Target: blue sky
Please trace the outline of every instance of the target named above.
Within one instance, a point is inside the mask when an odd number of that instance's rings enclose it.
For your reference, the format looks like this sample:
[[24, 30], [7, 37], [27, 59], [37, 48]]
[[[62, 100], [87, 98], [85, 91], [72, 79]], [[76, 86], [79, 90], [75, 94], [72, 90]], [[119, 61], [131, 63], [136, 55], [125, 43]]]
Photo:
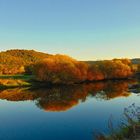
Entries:
[[0, 0], [0, 50], [2, 51], [8, 49], [33, 49], [49, 53], [53, 53], [66, 54], [80, 60], [92, 60], [101, 59], [122, 58], [126, 57], [131, 58], [140, 57], [140, 0]]

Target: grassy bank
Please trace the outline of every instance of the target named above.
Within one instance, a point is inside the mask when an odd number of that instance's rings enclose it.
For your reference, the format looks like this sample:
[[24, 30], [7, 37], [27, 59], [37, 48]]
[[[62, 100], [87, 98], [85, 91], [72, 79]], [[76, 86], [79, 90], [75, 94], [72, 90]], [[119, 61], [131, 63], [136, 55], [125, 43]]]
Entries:
[[25, 74], [21, 75], [21, 74], [19, 75], [0, 75], [0, 89], [16, 88], [17, 87], [44, 87], [49, 86], [47, 87], [53, 86], [56, 84], [52, 84], [48, 82], [44, 82], [36, 81], [33, 75], [23, 75]]
[[19, 87], [32, 86], [31, 79], [32, 81], [33, 77], [32, 75], [0, 75], [0, 89], [9, 88]]
[[15, 79], [25, 80], [29, 80], [34, 78], [34, 76], [32, 75], [27, 75], [22, 74], [18, 75], [0, 75], [0, 79], [12, 79], [17, 80]]
[[[60, 86], [65, 85], [71, 85], [67, 83], [56, 83], [56, 84], [48, 82], [38, 81], [36, 81], [34, 76], [32, 75], [23, 75], [25, 74], [21, 75], [21, 74], [19, 75], [0, 75], [0, 89], [10, 88], [21, 87], [29, 86], [36, 87], [44, 87], [49, 86], [47, 87], [53, 86], [60, 85], [58, 86], [62, 85]], [[74, 83], [76, 84], [91, 83], [105, 81], [103, 82], [108, 81], [113, 81], [118, 80], [116, 81], [126, 80], [130, 80], [129, 78], [124, 78], [120, 79], [112, 79], [100, 80], [88, 81], [84, 81], [80, 83]], [[138, 88], [134, 86], [139, 86], [140, 88], [140, 84], [138, 82], [138, 84], [131, 87], [130, 89], [132, 92], [136, 90], [137, 89], [138, 91]], [[72, 86], [74, 84], [73, 82]], [[132, 80], [133, 78], [130, 79]]]

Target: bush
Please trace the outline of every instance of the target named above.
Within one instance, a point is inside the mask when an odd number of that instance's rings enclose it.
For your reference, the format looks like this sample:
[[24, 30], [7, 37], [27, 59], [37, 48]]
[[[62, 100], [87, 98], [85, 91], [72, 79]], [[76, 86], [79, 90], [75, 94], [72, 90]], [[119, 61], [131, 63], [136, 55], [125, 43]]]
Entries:
[[111, 60], [99, 61], [94, 64], [90, 65], [88, 71], [88, 77], [87, 75], [88, 80], [98, 80], [111, 79], [126, 78], [132, 76], [133, 72], [131, 67], [131, 63], [129, 63], [129, 60], [125, 59], [119, 60], [121, 59], [113, 59], [115, 60]]
[[87, 72], [88, 66], [86, 63], [80, 62], [65, 55], [53, 55], [55, 56], [51, 56], [36, 64], [34, 68], [34, 72], [36, 76], [37, 80], [42, 81], [44, 81], [54, 83], [65, 83], [69, 84], [78, 82], [85, 81], [87, 76]]
[[34, 67], [34, 72], [38, 81], [43, 81], [52, 83], [56, 84], [61, 83], [66, 84], [77, 83], [85, 81], [103, 80], [106, 79], [114, 79], [127, 78], [133, 75], [133, 70], [131, 65], [131, 61], [127, 59], [119, 59], [100, 61], [96, 62], [92, 64], [86, 64], [88, 63], [78, 61], [68, 56], [64, 55], [53, 55], [36, 64]]

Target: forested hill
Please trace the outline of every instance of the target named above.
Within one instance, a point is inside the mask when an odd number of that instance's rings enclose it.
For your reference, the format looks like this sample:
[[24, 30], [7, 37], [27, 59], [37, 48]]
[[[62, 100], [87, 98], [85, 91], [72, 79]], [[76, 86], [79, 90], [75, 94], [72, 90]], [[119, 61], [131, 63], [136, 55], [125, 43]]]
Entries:
[[5, 51], [1, 52], [0, 53], [0, 74], [11, 74], [20, 73], [24, 72], [26, 66], [33, 64], [51, 55], [45, 53], [39, 52], [32, 50], [20, 50], [16, 49], [14, 50], [8, 50], [4, 52]]

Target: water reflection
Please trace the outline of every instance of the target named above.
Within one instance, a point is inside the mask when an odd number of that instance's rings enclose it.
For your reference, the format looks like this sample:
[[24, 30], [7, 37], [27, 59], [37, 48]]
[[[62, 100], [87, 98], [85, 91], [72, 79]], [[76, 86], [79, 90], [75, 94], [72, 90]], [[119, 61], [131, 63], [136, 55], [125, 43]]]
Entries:
[[130, 95], [129, 89], [128, 89], [130, 84], [133, 84], [137, 81], [131, 81], [133, 80], [125, 81], [127, 80], [123, 81], [116, 81], [100, 82], [85, 84], [69, 86], [58, 86], [51, 88], [38, 88], [40, 89], [34, 88], [35, 89], [19, 88], [14, 89], [2, 90], [0, 92], [0, 99], [5, 99], [9, 101], [21, 101], [30, 100], [35, 101], [36, 105], [40, 108], [46, 111], [65, 111], [77, 105], [81, 102], [85, 102], [86, 100], [89, 96], [92, 97], [99, 99], [106, 100], [108, 100], [119, 97], [126, 97]]

